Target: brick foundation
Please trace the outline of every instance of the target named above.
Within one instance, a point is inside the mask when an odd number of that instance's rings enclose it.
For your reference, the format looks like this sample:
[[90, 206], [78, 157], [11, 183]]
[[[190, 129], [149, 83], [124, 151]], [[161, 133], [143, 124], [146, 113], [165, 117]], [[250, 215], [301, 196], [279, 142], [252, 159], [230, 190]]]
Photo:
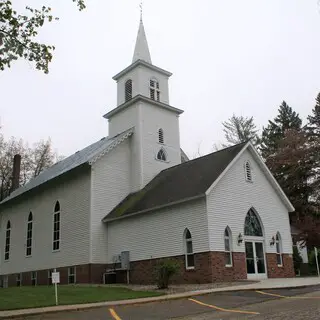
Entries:
[[[171, 283], [181, 284], [188, 283], [208, 283], [218, 281], [226, 281], [243, 280], [247, 279], [246, 264], [245, 253], [240, 253], [234, 252], [232, 256], [233, 265], [230, 267], [225, 267], [225, 252], [206, 252], [194, 254], [195, 268], [188, 271], [185, 266], [185, 255], [170, 258], [176, 260], [180, 266], [179, 271], [172, 279]], [[149, 259], [151, 260], [133, 261], [130, 265], [130, 283], [135, 284], [154, 284], [156, 280], [155, 271], [157, 265], [161, 259]], [[103, 275], [107, 268], [112, 269], [115, 265], [97, 264], [76, 265], [76, 283], [83, 284], [88, 283], [99, 284], [103, 283]], [[283, 253], [283, 267], [278, 267], [275, 254], [266, 253], [268, 278], [272, 278], [295, 277], [292, 256]], [[49, 285], [48, 270], [37, 270], [37, 285]], [[60, 284], [68, 284], [68, 267], [56, 268], [60, 275]], [[116, 283], [126, 283], [126, 271], [116, 271]], [[22, 285], [31, 285], [31, 272], [22, 273]], [[8, 281], [8, 286], [16, 286], [16, 274], [10, 274]]]
[[267, 265], [268, 278], [282, 278], [295, 277], [295, 273], [294, 269], [292, 256], [288, 254], [283, 254], [282, 257], [283, 261], [283, 265], [279, 267], [277, 264], [277, 261], [276, 254], [266, 253]]

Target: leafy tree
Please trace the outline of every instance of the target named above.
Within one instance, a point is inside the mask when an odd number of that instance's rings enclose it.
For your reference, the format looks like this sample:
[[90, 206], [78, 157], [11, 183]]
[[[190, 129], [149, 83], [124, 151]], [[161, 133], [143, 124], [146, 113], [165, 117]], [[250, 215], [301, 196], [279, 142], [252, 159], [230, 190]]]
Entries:
[[54, 164], [57, 159], [57, 154], [52, 149], [52, 144], [50, 139], [46, 141], [42, 140], [30, 147], [20, 139], [19, 141], [13, 137], [6, 141], [2, 134], [0, 137], [0, 201], [9, 195], [12, 182], [13, 158], [15, 154], [21, 154], [21, 161], [20, 184], [21, 186], [27, 183], [32, 178], [40, 174], [44, 170]]
[[258, 134], [258, 130], [254, 122], [253, 117], [247, 118], [249, 117], [237, 116], [234, 113], [231, 118], [226, 121], [222, 123], [224, 128], [225, 137], [229, 144], [223, 146], [230, 146], [251, 140], [254, 145], [257, 145], [260, 141]]
[[[35, 38], [38, 34], [39, 29], [43, 26], [45, 22], [50, 22], [58, 19], [51, 16], [51, 8], [44, 6], [39, 9], [34, 9], [30, 7], [26, 6], [26, 14], [20, 14], [13, 9], [11, 0], [0, 0], [0, 70], [10, 67], [12, 61], [22, 58], [34, 63], [37, 69], [44, 71], [45, 73], [49, 72], [48, 66], [52, 59], [52, 53], [55, 48], [54, 46], [38, 42]], [[77, 3], [79, 10], [83, 10], [85, 7], [84, 0], [71, 0]]]
[[297, 113], [290, 108], [284, 100], [279, 108], [279, 112], [277, 116], [273, 121], [269, 120], [269, 125], [265, 128], [263, 128], [261, 145], [259, 150], [262, 152], [262, 156], [266, 159], [269, 155], [275, 153], [281, 141], [285, 134], [286, 130], [291, 129], [300, 130], [302, 126], [302, 121], [298, 113]]

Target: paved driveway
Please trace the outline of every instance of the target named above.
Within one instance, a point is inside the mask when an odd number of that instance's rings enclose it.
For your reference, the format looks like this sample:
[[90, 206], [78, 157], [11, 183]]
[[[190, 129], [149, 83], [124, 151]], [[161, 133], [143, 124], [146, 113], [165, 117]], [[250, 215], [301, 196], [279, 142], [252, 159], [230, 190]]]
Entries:
[[172, 300], [168, 301], [136, 305], [121, 306], [112, 308], [100, 308], [82, 311], [51, 314], [24, 318], [26, 320], [106, 320], [134, 320], [153, 319], [158, 320], [167, 319], [196, 320], [225, 319], [279, 319], [283, 320], [288, 319], [320, 319], [320, 286], [297, 289], [282, 290], [247, 291], [218, 293], [192, 297], [188, 299]]

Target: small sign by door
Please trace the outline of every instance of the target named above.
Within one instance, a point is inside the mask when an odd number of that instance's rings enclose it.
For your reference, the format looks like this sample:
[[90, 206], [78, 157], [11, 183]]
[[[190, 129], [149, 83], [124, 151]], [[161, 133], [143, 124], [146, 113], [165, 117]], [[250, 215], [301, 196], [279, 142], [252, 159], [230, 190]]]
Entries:
[[60, 273], [58, 272], [53, 272], [52, 275], [52, 282], [53, 284], [57, 284], [60, 283]]

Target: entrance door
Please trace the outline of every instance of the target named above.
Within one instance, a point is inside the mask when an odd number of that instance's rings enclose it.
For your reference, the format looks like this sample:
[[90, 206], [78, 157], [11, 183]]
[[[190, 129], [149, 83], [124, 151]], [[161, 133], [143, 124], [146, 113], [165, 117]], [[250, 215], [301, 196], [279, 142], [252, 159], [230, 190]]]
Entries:
[[246, 255], [246, 262], [248, 279], [263, 279], [267, 278], [265, 263], [265, 258], [264, 253], [263, 242], [253, 241], [246, 241], [245, 243]]

